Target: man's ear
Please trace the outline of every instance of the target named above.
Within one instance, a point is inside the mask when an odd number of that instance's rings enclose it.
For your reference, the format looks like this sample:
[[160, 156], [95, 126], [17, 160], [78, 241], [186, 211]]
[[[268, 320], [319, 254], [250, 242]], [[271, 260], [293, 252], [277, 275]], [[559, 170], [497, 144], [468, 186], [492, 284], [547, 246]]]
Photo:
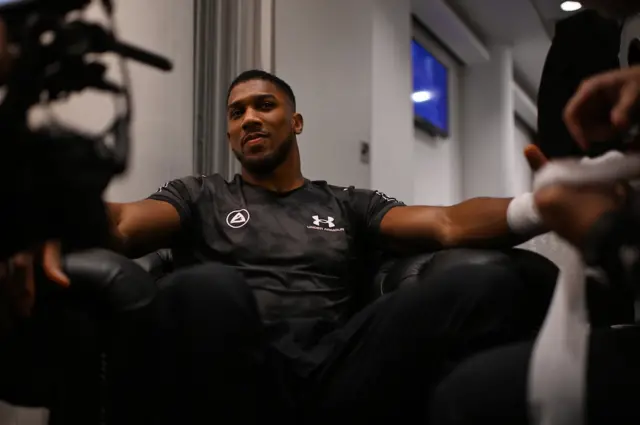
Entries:
[[230, 142], [230, 134], [228, 131], [226, 134], [227, 137], [227, 141]]
[[303, 116], [299, 113], [294, 113], [292, 119], [292, 123], [295, 134], [298, 135], [302, 133], [304, 125], [304, 121]]

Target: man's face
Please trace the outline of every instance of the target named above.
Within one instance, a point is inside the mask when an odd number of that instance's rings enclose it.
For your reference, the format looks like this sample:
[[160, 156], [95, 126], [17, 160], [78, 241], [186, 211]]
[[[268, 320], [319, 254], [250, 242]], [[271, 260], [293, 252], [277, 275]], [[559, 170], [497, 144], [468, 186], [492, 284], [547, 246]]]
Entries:
[[634, 14], [640, 12], [640, 0], [583, 0], [582, 2], [583, 6], [596, 10], [605, 17], [614, 18], [623, 18]]
[[228, 129], [227, 136], [234, 154], [245, 168], [249, 171], [258, 174], [269, 174], [285, 161], [289, 154], [297, 134], [301, 134], [303, 121], [301, 115], [293, 111], [292, 103], [286, 94], [271, 82], [257, 79], [244, 82], [237, 85], [232, 89], [228, 100], [227, 115]]

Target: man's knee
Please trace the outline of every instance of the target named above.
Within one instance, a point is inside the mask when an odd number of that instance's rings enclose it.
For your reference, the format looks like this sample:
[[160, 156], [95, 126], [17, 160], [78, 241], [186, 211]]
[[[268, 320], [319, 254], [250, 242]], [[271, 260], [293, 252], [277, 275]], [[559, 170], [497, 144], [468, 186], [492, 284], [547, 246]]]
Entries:
[[427, 298], [437, 297], [442, 303], [447, 301], [456, 303], [467, 302], [510, 302], [522, 296], [525, 289], [524, 282], [516, 272], [507, 265], [499, 264], [462, 264], [454, 267], [437, 270], [420, 277], [415, 288], [415, 296], [422, 298]]
[[401, 291], [406, 293], [398, 294], [401, 299], [399, 307], [416, 318], [418, 322], [427, 323], [436, 321], [449, 332], [465, 329], [473, 329], [480, 330], [493, 329], [497, 332], [505, 333], [505, 341], [526, 337], [534, 334], [543, 321], [548, 304], [548, 300], [532, 297], [528, 282], [519, 275], [513, 268], [503, 264], [468, 264], [440, 270], [421, 278], [416, 285]]
[[176, 272], [164, 279], [159, 285], [159, 296], [161, 304], [170, 304], [173, 311], [192, 316], [199, 316], [208, 320], [222, 320], [232, 322], [239, 319], [248, 320], [259, 320], [255, 299], [250, 288], [241, 274], [232, 268], [215, 264], [204, 264], [183, 269]]

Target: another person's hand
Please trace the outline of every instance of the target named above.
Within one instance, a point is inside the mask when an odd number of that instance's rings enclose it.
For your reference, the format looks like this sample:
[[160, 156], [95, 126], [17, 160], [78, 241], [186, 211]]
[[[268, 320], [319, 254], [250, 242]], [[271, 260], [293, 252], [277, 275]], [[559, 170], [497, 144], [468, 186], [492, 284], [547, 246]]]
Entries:
[[[554, 232], [578, 248], [582, 247], [587, 234], [592, 227], [603, 214], [621, 208], [626, 199], [627, 189], [624, 184], [617, 183], [615, 184], [590, 185], [580, 186], [559, 184], [543, 188], [535, 192], [534, 197], [537, 209], [546, 228]], [[530, 145], [525, 150], [525, 155], [533, 171], [540, 169], [547, 161], [546, 157], [536, 146]]]
[[593, 143], [611, 141], [625, 134], [638, 117], [640, 102], [640, 66], [634, 66], [629, 68], [616, 70], [598, 75], [584, 81], [567, 105], [564, 112], [564, 121], [570, 133], [574, 139], [581, 147], [586, 148]]
[[34, 249], [16, 254], [6, 261], [0, 263], [0, 334], [10, 329], [16, 320], [30, 316], [35, 300], [35, 282], [34, 269], [36, 262], [41, 261], [44, 272], [48, 279], [57, 284], [64, 287], [69, 286], [69, 280], [62, 270], [60, 246], [57, 241], [49, 241]]

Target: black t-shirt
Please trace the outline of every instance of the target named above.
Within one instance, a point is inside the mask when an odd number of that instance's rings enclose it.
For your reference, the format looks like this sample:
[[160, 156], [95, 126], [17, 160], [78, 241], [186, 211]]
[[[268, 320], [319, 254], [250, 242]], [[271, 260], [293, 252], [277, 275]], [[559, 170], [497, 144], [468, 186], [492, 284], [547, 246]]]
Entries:
[[382, 218], [391, 208], [404, 204], [377, 191], [332, 186], [322, 181], [306, 181], [302, 187], [287, 193], [277, 193], [247, 183], [237, 176], [230, 182], [218, 175], [173, 179], [149, 198], [168, 202], [176, 208], [181, 218], [181, 230], [172, 247], [177, 266], [211, 262], [216, 262], [233, 267], [243, 274], [254, 293], [263, 319], [276, 346], [290, 358], [299, 358], [316, 346], [321, 338], [344, 323], [353, 312], [355, 300], [371, 283], [367, 273], [367, 264], [379, 242], [379, 228]]

